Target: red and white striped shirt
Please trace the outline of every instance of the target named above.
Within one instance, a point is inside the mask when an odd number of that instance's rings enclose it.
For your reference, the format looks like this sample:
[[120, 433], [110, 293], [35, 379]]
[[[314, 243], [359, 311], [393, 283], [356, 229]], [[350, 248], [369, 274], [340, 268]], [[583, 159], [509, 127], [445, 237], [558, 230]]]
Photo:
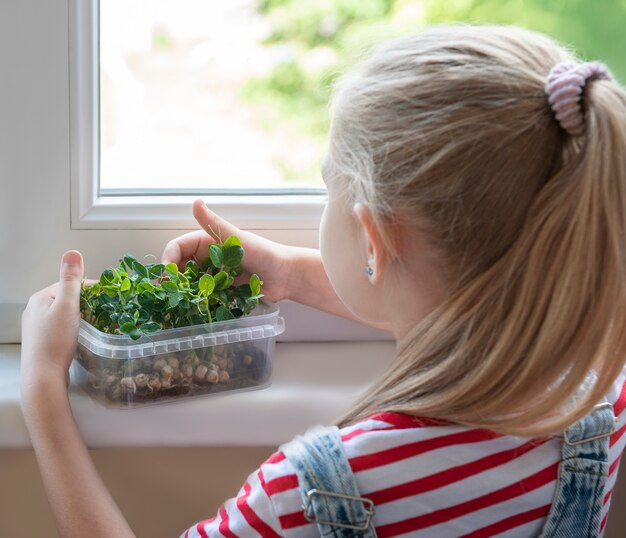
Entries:
[[[537, 439], [500, 435], [492, 432], [430, 419], [421, 419], [398, 413], [378, 413], [354, 425], [341, 429], [343, 444], [361, 495], [373, 499], [375, 506], [374, 524], [379, 538], [400, 536], [483, 537], [499, 535], [512, 538], [538, 536], [553, 501], [563, 438]], [[250, 475], [236, 497], [225, 501], [214, 518], [198, 522], [182, 534], [180, 538], [255, 537], [318, 538], [317, 527], [303, 517], [302, 501], [294, 468], [281, 452], [276, 452]], [[602, 532], [606, 524], [612, 491], [616, 480], [620, 458], [626, 442], [626, 371], [616, 382], [607, 398], [613, 404], [617, 419], [616, 432], [610, 437], [609, 476], [605, 489]]]

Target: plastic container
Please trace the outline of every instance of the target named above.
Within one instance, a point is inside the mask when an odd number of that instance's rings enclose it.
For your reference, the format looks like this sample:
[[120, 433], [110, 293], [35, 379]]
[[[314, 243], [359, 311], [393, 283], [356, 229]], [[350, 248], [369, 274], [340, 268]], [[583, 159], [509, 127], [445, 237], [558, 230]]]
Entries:
[[284, 318], [280, 317], [277, 304], [261, 301], [250, 314], [231, 320], [165, 330], [133, 340], [128, 336], [103, 333], [82, 319], [80, 323], [77, 351], [73, 363], [74, 380], [99, 402], [110, 408], [128, 408], [174, 401], [220, 393], [264, 388], [270, 385], [271, 365], [276, 336], [284, 332]]

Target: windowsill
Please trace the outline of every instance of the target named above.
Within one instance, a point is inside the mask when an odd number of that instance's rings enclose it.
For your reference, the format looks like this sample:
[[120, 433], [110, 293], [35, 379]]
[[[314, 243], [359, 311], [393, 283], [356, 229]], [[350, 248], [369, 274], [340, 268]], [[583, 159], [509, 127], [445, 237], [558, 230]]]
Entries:
[[241, 229], [252, 230], [308, 230], [317, 235], [324, 206], [321, 195], [304, 194], [246, 195], [207, 195], [131, 196], [127, 195], [107, 196], [95, 196], [96, 186], [77, 184], [72, 213], [72, 229], [142, 229], [195, 230], [198, 226], [191, 213], [191, 205], [195, 199], [201, 198], [219, 215]]
[[[395, 348], [395, 341], [365, 341], [357, 342], [276, 342], [273, 364], [272, 385], [265, 389], [206, 397], [136, 409], [118, 410], [107, 409], [88, 395], [79, 387], [71, 384], [69, 392], [70, 401], [77, 424], [89, 448], [155, 446], [274, 446], [286, 441], [315, 424], [328, 424], [346, 410], [390, 362]], [[0, 345], [0, 448], [18, 448], [32, 446], [20, 409], [19, 370], [20, 345]]]

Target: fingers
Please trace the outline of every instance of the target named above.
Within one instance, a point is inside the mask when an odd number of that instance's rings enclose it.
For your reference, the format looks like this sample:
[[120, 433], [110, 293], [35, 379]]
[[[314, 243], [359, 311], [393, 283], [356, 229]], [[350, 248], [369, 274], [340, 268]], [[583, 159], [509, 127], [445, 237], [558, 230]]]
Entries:
[[236, 235], [241, 239], [242, 231], [238, 228], [212, 211], [207, 208], [205, 204], [201, 199], [196, 199], [193, 204], [193, 214], [197, 221], [203, 229], [217, 241], [224, 242], [230, 235]]
[[229, 222], [208, 209], [201, 199], [196, 199], [193, 205], [193, 214], [202, 229], [187, 233], [168, 242], [161, 257], [161, 263], [167, 263], [174, 262], [182, 269], [187, 260], [194, 259], [199, 262], [208, 255], [207, 248], [209, 244], [219, 241], [223, 241], [231, 235], [236, 235], [243, 241], [244, 232]]
[[29, 299], [27, 305], [26, 310], [38, 309], [43, 307], [47, 309], [53, 302], [56, 296], [59, 283], [57, 282], [32, 294]]
[[78, 305], [80, 294], [81, 283], [84, 269], [82, 255], [77, 251], [71, 250], [64, 253], [61, 263], [60, 272], [60, 278], [55, 300], [55, 305], [61, 306]]
[[161, 263], [167, 264], [173, 262], [179, 265], [179, 269], [182, 269], [181, 265], [188, 260], [198, 256], [200, 253], [200, 260], [206, 255], [206, 244], [210, 243], [210, 239], [207, 235], [204, 230], [196, 230], [198, 231], [189, 232], [168, 242], [162, 254]]
[[54, 299], [54, 298], [57, 294], [57, 289], [59, 285], [59, 282], [56, 282], [42, 289], [33, 295], [38, 295], [42, 297], [48, 297]]

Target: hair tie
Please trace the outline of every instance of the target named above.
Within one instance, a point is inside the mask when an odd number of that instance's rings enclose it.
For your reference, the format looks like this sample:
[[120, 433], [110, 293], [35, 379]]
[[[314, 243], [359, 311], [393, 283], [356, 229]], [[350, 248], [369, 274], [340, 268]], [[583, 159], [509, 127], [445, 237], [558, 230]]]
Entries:
[[578, 64], [570, 62], [560, 62], [551, 68], [545, 88], [549, 102], [558, 122], [565, 131], [574, 136], [583, 134], [585, 127], [585, 122], [582, 108], [580, 103], [580, 99], [588, 78], [613, 80], [606, 66], [598, 62], [589, 62]]

